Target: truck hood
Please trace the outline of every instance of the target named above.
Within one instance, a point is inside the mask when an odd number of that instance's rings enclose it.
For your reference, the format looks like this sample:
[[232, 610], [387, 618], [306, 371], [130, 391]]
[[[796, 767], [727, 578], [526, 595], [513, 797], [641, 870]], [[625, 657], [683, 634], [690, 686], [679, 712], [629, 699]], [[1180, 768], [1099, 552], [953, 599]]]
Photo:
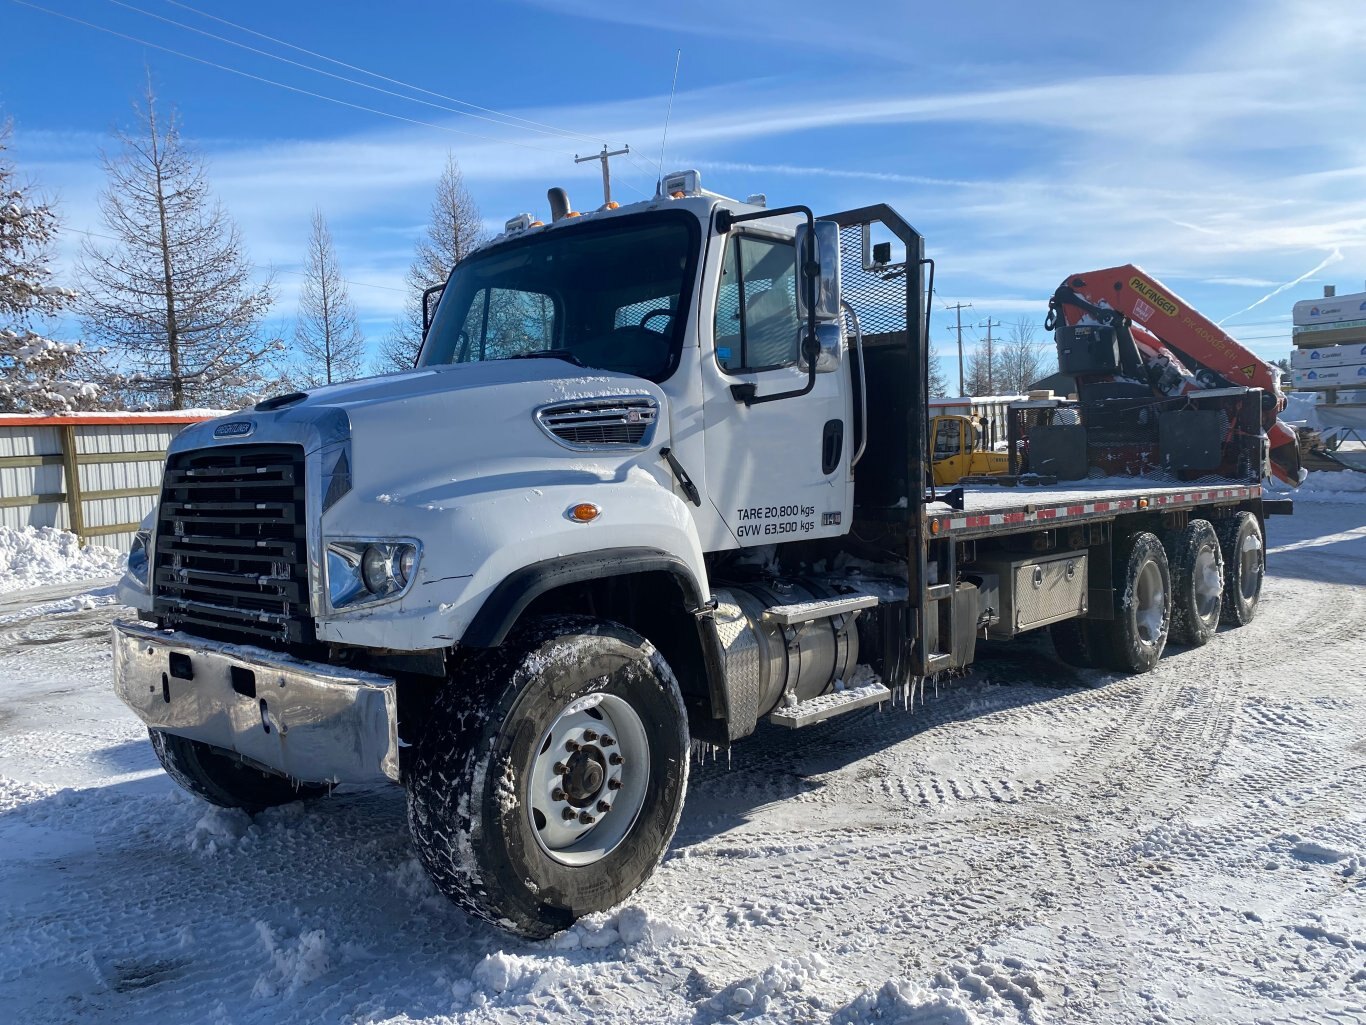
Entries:
[[[664, 483], [655, 465], [658, 447], [668, 444], [668, 405], [663, 391], [650, 381], [624, 374], [576, 367], [556, 358], [538, 358], [433, 367], [319, 388], [277, 409], [252, 409], [187, 428], [173, 444], [174, 450], [284, 441], [301, 443], [310, 451], [325, 450], [328, 468], [334, 465], [336, 452], [344, 448], [352, 485], [342, 504], [353, 507], [358, 503], [447, 505], [466, 494], [509, 486], [519, 487], [577, 479], [620, 479], [639, 463]], [[625, 445], [583, 450], [561, 444], [537, 423], [536, 411], [548, 405], [630, 397], [652, 398], [659, 412], [649, 447]]]

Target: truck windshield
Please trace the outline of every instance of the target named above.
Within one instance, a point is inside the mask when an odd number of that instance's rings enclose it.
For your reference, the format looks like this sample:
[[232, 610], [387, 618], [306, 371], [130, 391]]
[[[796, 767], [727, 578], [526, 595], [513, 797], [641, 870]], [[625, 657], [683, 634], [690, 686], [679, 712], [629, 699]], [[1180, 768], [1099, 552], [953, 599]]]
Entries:
[[477, 253], [456, 267], [442, 295], [418, 362], [420, 366], [552, 355], [583, 366], [663, 380], [677, 365], [698, 251], [699, 225], [692, 215], [679, 211], [610, 219], [553, 229]]

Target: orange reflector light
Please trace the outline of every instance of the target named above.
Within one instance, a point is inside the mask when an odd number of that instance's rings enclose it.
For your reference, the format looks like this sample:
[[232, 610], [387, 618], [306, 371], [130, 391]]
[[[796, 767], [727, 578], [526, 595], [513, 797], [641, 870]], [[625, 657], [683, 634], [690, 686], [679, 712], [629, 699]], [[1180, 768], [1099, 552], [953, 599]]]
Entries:
[[675, 199], [684, 198], [685, 194], [683, 191], [676, 191], [671, 194], [671, 198]]
[[600, 508], [594, 504], [590, 503], [581, 503], [576, 505], [569, 510], [568, 517], [575, 522], [586, 523], [593, 521], [601, 514]]
[[620, 205], [617, 201], [610, 201], [605, 204], [606, 209], [613, 210], [618, 209]]
[[529, 227], [539, 227], [544, 225], [544, 222], [540, 220], [533, 220], [529, 225]]
[[574, 211], [570, 211], [563, 215], [567, 218], [575, 218], [581, 216], [580, 212]]
[[1139, 509], [1147, 508], [1149, 505], [1149, 499], [1140, 497], [1137, 502]]
[[936, 520], [930, 520], [930, 533], [933, 535], [937, 535], [940, 531], [941, 528], [940, 521]]

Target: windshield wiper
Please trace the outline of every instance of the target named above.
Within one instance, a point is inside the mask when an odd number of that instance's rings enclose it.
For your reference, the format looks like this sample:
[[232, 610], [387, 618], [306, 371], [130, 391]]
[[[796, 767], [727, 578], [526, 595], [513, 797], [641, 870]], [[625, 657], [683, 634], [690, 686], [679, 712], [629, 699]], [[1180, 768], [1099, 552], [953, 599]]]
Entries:
[[510, 359], [554, 358], [563, 360], [581, 368], [586, 368], [585, 364], [580, 361], [572, 352], [566, 349], [545, 349], [521, 353], [508, 357]]

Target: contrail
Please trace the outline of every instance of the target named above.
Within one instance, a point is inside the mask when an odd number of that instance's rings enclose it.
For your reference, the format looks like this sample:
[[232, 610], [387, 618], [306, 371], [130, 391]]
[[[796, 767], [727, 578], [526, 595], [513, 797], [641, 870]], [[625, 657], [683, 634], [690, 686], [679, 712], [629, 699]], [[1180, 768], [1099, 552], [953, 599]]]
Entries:
[[1293, 280], [1279, 286], [1244, 309], [1227, 316], [1216, 322], [1220, 327], [1229, 320], [1248, 312], [1272, 298], [1299, 284], [1324, 269], [1342, 260], [1343, 257], [1339, 249], [1335, 247], [1332, 253], [1312, 269]]

